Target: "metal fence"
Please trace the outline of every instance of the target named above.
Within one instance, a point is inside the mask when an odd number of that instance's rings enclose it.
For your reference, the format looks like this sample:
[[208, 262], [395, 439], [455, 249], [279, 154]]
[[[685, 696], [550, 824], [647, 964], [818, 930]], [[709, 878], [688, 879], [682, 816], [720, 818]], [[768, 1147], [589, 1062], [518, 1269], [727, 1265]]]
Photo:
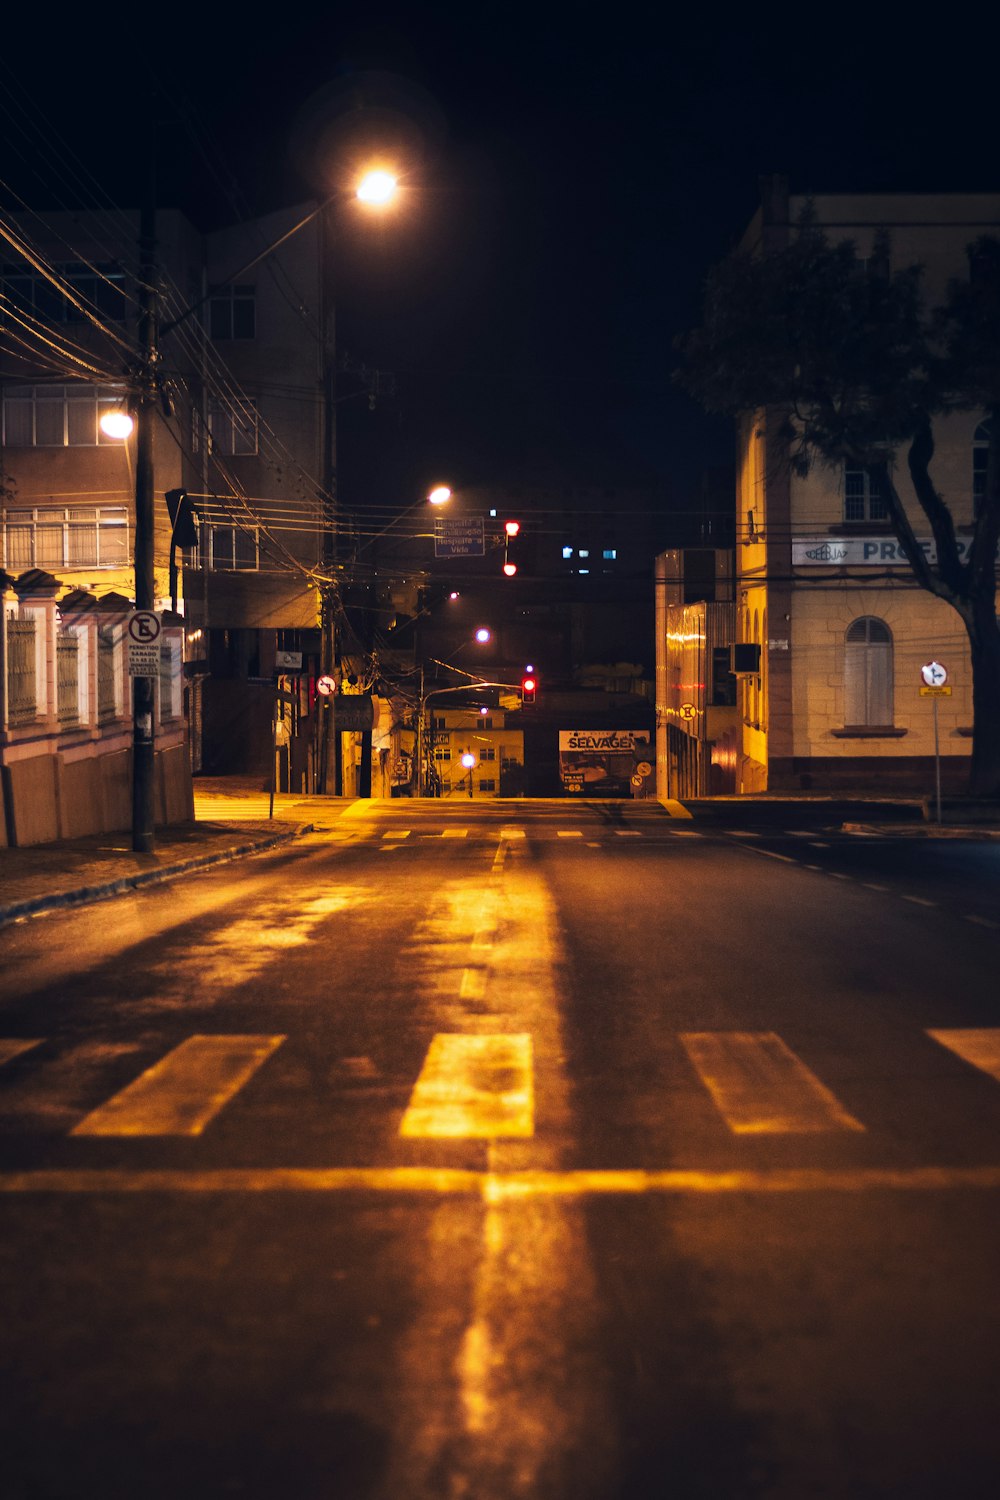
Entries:
[[59, 724], [71, 724], [79, 721], [79, 640], [74, 632], [60, 629], [57, 634], [56, 654], [57, 662], [57, 716]]
[[7, 618], [7, 676], [8, 722], [12, 725], [23, 725], [34, 721], [38, 715], [36, 665], [36, 622], [31, 615], [18, 613]]

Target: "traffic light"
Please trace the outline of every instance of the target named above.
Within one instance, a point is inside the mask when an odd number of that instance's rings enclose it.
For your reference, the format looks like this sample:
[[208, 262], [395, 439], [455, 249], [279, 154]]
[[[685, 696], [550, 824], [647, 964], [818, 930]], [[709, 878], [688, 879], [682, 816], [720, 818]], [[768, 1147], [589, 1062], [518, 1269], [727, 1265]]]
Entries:
[[537, 702], [537, 679], [533, 672], [526, 671], [521, 682], [522, 706], [527, 707]]
[[197, 512], [185, 489], [180, 488], [165, 492], [165, 499], [172, 527], [172, 544], [183, 549], [197, 547], [199, 539], [196, 522]]

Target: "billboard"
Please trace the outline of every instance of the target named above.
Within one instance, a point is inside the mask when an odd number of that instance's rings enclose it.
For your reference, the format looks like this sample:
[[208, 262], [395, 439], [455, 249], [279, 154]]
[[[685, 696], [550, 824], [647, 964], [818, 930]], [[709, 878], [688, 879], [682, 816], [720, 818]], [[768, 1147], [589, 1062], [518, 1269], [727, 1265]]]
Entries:
[[559, 771], [564, 790], [569, 794], [590, 797], [626, 797], [634, 795], [635, 788], [632, 779], [639, 765], [648, 765], [652, 759], [649, 735], [633, 730], [578, 729], [559, 731]]

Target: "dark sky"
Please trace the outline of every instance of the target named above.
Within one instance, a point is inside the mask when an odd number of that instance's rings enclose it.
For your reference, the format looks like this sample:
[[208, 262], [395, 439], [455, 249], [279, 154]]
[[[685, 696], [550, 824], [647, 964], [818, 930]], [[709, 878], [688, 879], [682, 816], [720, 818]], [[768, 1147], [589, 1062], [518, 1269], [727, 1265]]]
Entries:
[[[412, 161], [408, 212], [364, 242], [346, 234], [341, 245], [340, 334], [353, 356], [395, 374], [398, 395], [371, 414], [364, 402], [345, 402], [341, 454], [344, 503], [409, 501], [432, 472], [460, 483], [562, 478], [579, 482], [656, 484], [684, 509], [704, 465], [728, 459], [728, 437], [671, 388], [672, 338], [697, 318], [704, 271], [735, 241], [755, 207], [760, 173], [786, 171], [794, 191], [997, 189], [995, 66], [978, 10], [957, 6], [928, 31], [911, 18], [880, 20], [878, 6], [741, 10], [742, 20], [712, 6], [558, 6], [540, 4], [273, 8], [262, 14], [174, 5], [134, 20], [121, 11], [100, 22], [94, 14], [45, 31], [22, 6], [6, 30], [0, 87], [15, 102], [26, 92], [52, 129], [121, 202], [135, 200], [140, 158], [154, 113], [159, 119], [161, 198], [219, 223], [236, 215], [205, 164], [217, 162], [249, 212], [280, 206], [310, 192], [292, 163], [319, 93], [390, 74], [402, 113], [420, 126], [424, 153]], [[19, 161], [10, 134], [1, 174], [31, 199], [32, 163]]]

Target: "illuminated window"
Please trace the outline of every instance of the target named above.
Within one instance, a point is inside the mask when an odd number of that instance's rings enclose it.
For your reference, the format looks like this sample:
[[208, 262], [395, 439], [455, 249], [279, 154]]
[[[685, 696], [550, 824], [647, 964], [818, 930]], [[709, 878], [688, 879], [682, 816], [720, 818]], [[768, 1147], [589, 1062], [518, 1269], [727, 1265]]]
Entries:
[[846, 631], [844, 667], [845, 703], [845, 725], [853, 727], [891, 726], [893, 722], [893, 643], [891, 631], [884, 621], [875, 617], [862, 617], [852, 622]]
[[129, 561], [128, 511], [125, 507], [92, 507], [41, 507], [9, 509], [3, 513], [3, 566], [10, 570], [125, 566]]
[[617, 549], [611, 548], [603, 549], [602, 555], [604, 560], [616, 560], [617, 556]]
[[570, 559], [573, 555], [573, 548], [570, 546], [562, 546], [562, 555], [563, 559]]
[[124, 392], [118, 388], [79, 383], [72, 384], [11, 386], [4, 389], [2, 411], [2, 440], [6, 447], [121, 446], [121, 440], [109, 438], [99, 427], [99, 419], [106, 411], [118, 409], [121, 405]]

